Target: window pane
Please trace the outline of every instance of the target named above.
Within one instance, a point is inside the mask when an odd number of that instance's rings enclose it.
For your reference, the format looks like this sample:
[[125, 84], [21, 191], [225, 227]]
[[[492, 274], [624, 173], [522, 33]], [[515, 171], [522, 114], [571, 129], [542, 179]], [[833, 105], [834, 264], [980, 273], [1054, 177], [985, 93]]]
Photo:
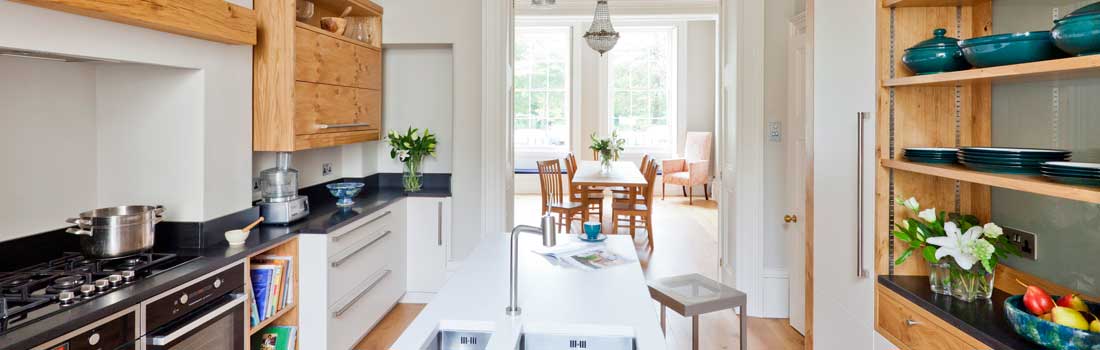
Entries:
[[627, 140], [627, 148], [632, 147], [669, 150], [674, 147], [676, 129], [674, 101], [673, 97], [675, 69], [675, 27], [670, 26], [656, 27], [634, 27], [624, 26], [617, 29], [622, 33], [618, 45], [609, 54], [609, 100], [610, 109], [609, 114], [611, 129]]
[[560, 27], [516, 27], [515, 51], [514, 112], [515, 143], [517, 154], [526, 151], [566, 151], [568, 146], [570, 109], [569, 105], [570, 83], [571, 28], [567, 26]]

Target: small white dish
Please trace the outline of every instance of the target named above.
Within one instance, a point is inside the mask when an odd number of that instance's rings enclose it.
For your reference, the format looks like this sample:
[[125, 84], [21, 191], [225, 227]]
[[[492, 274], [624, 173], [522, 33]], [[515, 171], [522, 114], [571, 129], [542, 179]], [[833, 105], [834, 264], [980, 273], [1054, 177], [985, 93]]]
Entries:
[[231, 246], [243, 245], [246, 241], [249, 235], [248, 231], [238, 229], [236, 230], [230, 230], [225, 232], [225, 237]]

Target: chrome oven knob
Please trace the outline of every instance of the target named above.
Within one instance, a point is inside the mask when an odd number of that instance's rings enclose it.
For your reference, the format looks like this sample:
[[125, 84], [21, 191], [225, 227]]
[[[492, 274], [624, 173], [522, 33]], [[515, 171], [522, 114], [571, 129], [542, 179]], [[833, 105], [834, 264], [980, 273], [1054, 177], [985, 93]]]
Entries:
[[62, 305], [67, 305], [72, 303], [76, 301], [74, 301], [75, 296], [73, 292], [69, 291], [63, 291], [58, 294], [58, 299]]
[[113, 274], [107, 277], [107, 279], [112, 287], [116, 287], [122, 283], [122, 275]]
[[220, 288], [221, 284], [222, 286], [223, 280], [220, 278], [216, 278], [213, 283], [214, 288]]
[[79, 289], [81, 293], [82, 297], [87, 298], [91, 296], [95, 293], [96, 289], [96, 287], [90, 284], [84, 284]]
[[132, 271], [123, 271], [122, 270], [121, 275], [124, 281], [128, 283], [133, 281], [135, 277], [135, 273]]
[[109, 287], [109, 282], [104, 279], [100, 279], [93, 282], [97, 291], [101, 292], [107, 290]]
[[188, 296], [185, 292], [184, 294], [181, 294], [179, 298], [179, 303], [184, 305], [187, 304], [188, 300]]
[[88, 344], [92, 346], [94, 346], [98, 344], [100, 340], [100, 335], [97, 333], [93, 333], [88, 339]]

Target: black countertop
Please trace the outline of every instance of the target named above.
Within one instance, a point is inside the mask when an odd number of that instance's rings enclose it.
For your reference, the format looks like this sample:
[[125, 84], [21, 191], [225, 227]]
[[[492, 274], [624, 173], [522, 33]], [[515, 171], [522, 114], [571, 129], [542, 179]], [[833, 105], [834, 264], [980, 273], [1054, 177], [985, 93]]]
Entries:
[[945, 295], [934, 294], [931, 290], [927, 276], [884, 276], [878, 276], [878, 283], [895, 292], [919, 307], [944, 320], [956, 328], [996, 350], [1031, 350], [1042, 348], [1014, 332], [1004, 313], [1004, 301], [1012, 295], [995, 288], [991, 300], [967, 302]]
[[0, 350], [23, 350], [40, 345], [97, 320], [121, 311], [176, 286], [246, 258], [252, 254], [280, 244], [299, 234], [323, 234], [331, 232], [377, 211], [406, 197], [451, 197], [449, 187], [428, 187], [417, 193], [404, 193], [400, 187], [379, 187], [369, 186], [357, 199], [353, 207], [341, 208], [335, 205], [335, 198], [325, 192], [314, 190], [303, 194], [309, 195], [311, 203], [311, 215], [299, 221], [288, 225], [262, 225], [253, 229], [244, 245], [231, 247], [223, 239], [203, 249], [153, 249], [158, 251], [200, 257], [190, 262], [114, 291], [106, 295], [18, 328], [0, 336]]

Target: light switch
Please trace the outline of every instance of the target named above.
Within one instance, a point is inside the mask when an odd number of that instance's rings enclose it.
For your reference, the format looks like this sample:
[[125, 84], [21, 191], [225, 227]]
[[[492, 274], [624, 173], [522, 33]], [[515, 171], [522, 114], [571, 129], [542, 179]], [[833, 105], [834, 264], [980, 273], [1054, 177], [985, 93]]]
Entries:
[[773, 121], [768, 123], [769, 137], [769, 142], [781, 142], [781, 123], [778, 121]]

